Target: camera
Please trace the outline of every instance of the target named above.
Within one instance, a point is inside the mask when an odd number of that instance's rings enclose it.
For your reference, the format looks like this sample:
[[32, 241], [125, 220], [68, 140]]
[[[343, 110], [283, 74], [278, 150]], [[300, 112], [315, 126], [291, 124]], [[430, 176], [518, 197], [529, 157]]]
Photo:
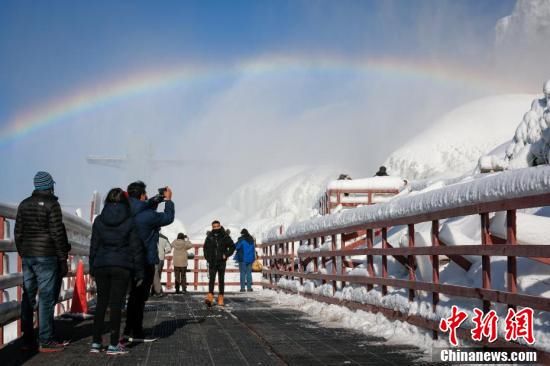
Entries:
[[153, 204], [157, 205], [163, 202], [164, 200], [164, 195], [168, 187], [158, 188], [158, 194], [151, 198], [149, 201]]

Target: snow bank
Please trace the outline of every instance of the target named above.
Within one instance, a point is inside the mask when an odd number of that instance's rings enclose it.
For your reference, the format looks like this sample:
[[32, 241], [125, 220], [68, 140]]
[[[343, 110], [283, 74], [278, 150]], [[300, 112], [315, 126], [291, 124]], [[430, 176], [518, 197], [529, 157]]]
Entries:
[[282, 235], [276, 230], [270, 230], [263, 238], [263, 242], [271, 242], [288, 239], [297, 236], [307, 235], [329, 229], [339, 229], [372, 222], [395, 219], [443, 209], [450, 209], [467, 205], [493, 201], [501, 199], [534, 195], [549, 192], [550, 182], [550, 166], [540, 166], [503, 172], [487, 175], [470, 181], [458, 183], [452, 185], [422, 193], [398, 197], [386, 203], [352, 209], [336, 214], [318, 217], [290, 225]]
[[328, 184], [327, 189], [338, 190], [344, 190], [348, 189], [353, 190], [400, 190], [404, 187], [405, 183], [403, 179], [398, 177], [389, 177], [382, 176], [380, 177], [375, 177], [359, 179], [347, 180], [336, 180], [332, 181]]
[[476, 168], [479, 158], [497, 146], [510, 139], [511, 131], [515, 130], [521, 117], [529, 107], [535, 95], [518, 94], [495, 96], [479, 99], [459, 107], [445, 115], [434, 123], [432, 127], [414, 137], [412, 140], [391, 154], [384, 164], [392, 175], [398, 175], [409, 180], [431, 178], [440, 176], [447, 177], [459, 176], [471, 172]]

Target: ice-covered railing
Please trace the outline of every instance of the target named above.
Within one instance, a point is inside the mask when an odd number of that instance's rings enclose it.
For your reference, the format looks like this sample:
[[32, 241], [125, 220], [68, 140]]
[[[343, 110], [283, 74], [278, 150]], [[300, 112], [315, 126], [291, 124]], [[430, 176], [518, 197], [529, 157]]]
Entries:
[[399, 193], [408, 182], [398, 177], [382, 176], [377, 177], [358, 179], [335, 180], [330, 182], [327, 186], [326, 192], [320, 197], [318, 204], [318, 210], [323, 215], [332, 213], [336, 208], [341, 207], [349, 208], [361, 205], [369, 205], [387, 201], [393, 196]]
[[298, 240], [319, 232], [326, 231], [330, 232], [351, 231], [364, 228], [368, 223], [390, 221], [393, 225], [397, 225], [409, 222], [417, 216], [418, 221], [430, 221], [430, 216], [436, 216], [447, 210], [457, 210], [482, 203], [500, 202], [504, 200], [521, 197], [533, 196], [550, 192], [550, 166], [545, 165], [536, 167], [514, 170], [491, 174], [480, 178], [462, 182], [424, 193], [412, 194], [402, 197], [395, 198], [389, 202], [347, 210], [337, 214], [319, 217], [289, 225], [282, 234], [278, 227], [272, 229], [262, 238], [263, 242], [283, 241], [292, 238]]
[[[542, 237], [541, 242], [522, 245], [517, 240], [517, 210], [550, 206], [550, 166], [540, 166], [530, 168], [491, 174], [430, 191], [396, 198], [387, 203], [358, 208], [301, 222], [291, 225], [283, 232], [276, 228], [263, 237], [264, 269], [264, 287], [297, 292], [320, 301], [381, 313], [390, 318], [397, 319], [431, 330], [434, 337], [438, 337], [440, 317], [448, 315], [449, 299], [482, 304], [485, 312], [492, 308], [502, 313], [506, 308], [531, 307], [539, 314], [549, 314], [550, 300], [547, 293], [524, 292], [524, 285], [518, 284], [518, 257], [539, 260], [523, 266], [523, 270], [537, 263], [550, 271], [550, 237]], [[451, 222], [462, 216], [480, 215], [477, 224], [479, 242], [445, 244], [440, 239], [441, 222]], [[457, 256], [482, 258], [476, 264], [476, 269], [468, 272], [473, 282], [458, 283], [448, 276], [440, 278], [440, 260]], [[389, 228], [404, 228], [404, 247], [393, 247], [388, 238]], [[358, 249], [346, 245], [345, 235], [362, 232], [365, 237], [365, 247]], [[549, 353], [548, 336], [543, 323], [537, 331], [542, 340], [536, 346]], [[431, 277], [416, 276], [423, 256], [429, 258]], [[346, 263], [351, 258], [363, 258], [365, 267], [350, 271]], [[398, 259], [395, 263], [403, 272], [404, 276], [390, 272], [388, 257]], [[505, 228], [504, 232], [491, 233], [491, 220], [501, 222]], [[458, 328], [458, 336], [470, 340], [470, 329]], [[420, 242], [417, 229], [428, 233], [428, 245]], [[345, 297], [344, 292], [356, 289], [361, 297]], [[454, 277], [465, 277], [465, 269], [457, 268]], [[501, 336], [493, 345], [510, 346]], [[505, 263], [493, 269], [491, 259]], [[374, 247], [375, 240], [380, 231], [380, 247]], [[506, 278], [505, 285], [500, 284], [500, 277]], [[399, 300], [402, 296], [404, 291], [405, 305]], [[546, 352], [545, 359], [550, 362], [550, 355]], [[491, 278], [492, 269], [498, 277]]]
[[[17, 212], [17, 206], [10, 204], [0, 203], [0, 346], [16, 337], [21, 336], [20, 311], [20, 305], [22, 297], [22, 286], [23, 280], [21, 259], [17, 254], [15, 244], [11, 236], [12, 228]], [[58, 315], [64, 312], [69, 308], [74, 286], [76, 267], [79, 260], [83, 259], [86, 275], [88, 271], [89, 244], [91, 233], [91, 223], [71, 213], [63, 211], [63, 221], [67, 230], [68, 238], [72, 248], [70, 254], [70, 267], [62, 288], [56, 311]], [[88, 295], [90, 299], [94, 291], [90, 278], [87, 274], [85, 278], [88, 285]]]

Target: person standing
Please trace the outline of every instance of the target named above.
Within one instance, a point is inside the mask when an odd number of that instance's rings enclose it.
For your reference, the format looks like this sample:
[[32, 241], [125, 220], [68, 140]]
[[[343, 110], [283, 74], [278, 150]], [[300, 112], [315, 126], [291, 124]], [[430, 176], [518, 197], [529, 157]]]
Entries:
[[188, 255], [187, 250], [192, 249], [193, 245], [188, 239], [186, 235], [182, 233], [179, 233], [177, 239], [171, 243], [174, 249], [173, 256], [173, 263], [175, 275], [175, 280], [176, 294], [180, 294], [180, 285], [184, 295], [187, 291], [186, 290], [187, 281], [186, 280], [186, 275], [188, 263]]
[[104, 207], [100, 215], [95, 219], [92, 229], [92, 233], [89, 258], [90, 272], [95, 279], [97, 287], [97, 303], [93, 326], [93, 341], [90, 351], [92, 353], [98, 353], [102, 351], [102, 335], [106, 310], [110, 307], [110, 343], [107, 349], [106, 353], [110, 355], [118, 355], [128, 353], [119, 341], [121, 318], [121, 313], [129, 283], [132, 277], [136, 283], [143, 282], [144, 272], [143, 255], [144, 249], [142, 241], [138, 235], [128, 199], [121, 188], [115, 188], [110, 190], [106, 198]]
[[240, 273], [240, 291], [245, 293], [245, 285], [249, 292], [253, 291], [252, 286], [252, 265], [255, 260], [255, 244], [253, 238], [245, 227], [241, 232], [241, 236], [238, 240], [236, 244], [236, 256], [238, 260], [239, 269]]
[[212, 305], [214, 300], [214, 287], [217, 273], [219, 284], [218, 283], [219, 292], [217, 302], [219, 306], [224, 306], [224, 279], [227, 259], [232, 255], [235, 249], [234, 242], [218, 220], [212, 221], [212, 229], [205, 241], [203, 250], [205, 258], [208, 263], [209, 269], [209, 291], [205, 300], [208, 305]]
[[48, 172], [38, 171], [34, 177], [34, 190], [31, 196], [21, 202], [18, 208], [15, 225], [15, 242], [17, 250], [22, 259], [23, 281], [23, 297], [21, 307], [21, 322], [23, 333], [24, 348], [31, 349], [36, 347], [36, 340], [34, 334], [33, 315], [36, 304], [36, 296], [38, 291], [40, 300], [38, 305], [39, 323], [39, 331], [38, 340], [40, 352], [58, 352], [64, 350], [64, 344], [59, 343], [54, 340], [54, 308], [58, 291], [60, 273], [67, 273], [68, 247], [63, 222], [61, 208], [57, 198], [54, 194], [54, 180]]
[[[143, 282], [132, 280], [130, 294], [127, 303], [127, 316], [124, 331], [125, 336], [144, 340], [143, 319], [145, 304], [149, 297], [154, 277], [155, 265], [159, 263], [158, 246], [160, 228], [170, 224], [174, 221], [175, 209], [174, 204], [171, 200], [172, 196], [172, 190], [168, 187], [164, 188], [163, 197], [157, 196], [153, 199], [149, 200], [147, 195], [145, 182], [137, 181], [130, 184], [127, 189], [132, 214], [134, 218], [137, 231], [144, 245], [145, 254], [144, 267], [144, 275]], [[159, 200], [163, 200], [165, 205], [164, 212], [157, 212]]]
[[168, 239], [168, 238], [161, 233], [159, 233], [158, 249], [158, 253], [159, 263], [155, 266], [155, 270], [153, 283], [152, 294], [154, 296], [162, 296], [163, 292], [162, 285], [162, 273], [164, 265], [165, 259], [165, 255], [171, 252], [172, 248]]

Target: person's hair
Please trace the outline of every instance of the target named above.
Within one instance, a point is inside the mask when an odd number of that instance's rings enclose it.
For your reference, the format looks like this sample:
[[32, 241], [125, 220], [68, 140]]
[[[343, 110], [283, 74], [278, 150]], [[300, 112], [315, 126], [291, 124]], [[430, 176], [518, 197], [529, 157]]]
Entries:
[[125, 192], [120, 188], [112, 188], [108, 193], [105, 199], [105, 204], [112, 203], [121, 203], [129, 206], [129, 202]]
[[244, 227], [241, 231], [241, 235], [246, 236], [250, 236], [250, 235], [247, 229], [245, 228]]
[[127, 191], [129, 196], [138, 199], [140, 199], [142, 195], [146, 193], [146, 185], [144, 182], [140, 181], [136, 181], [127, 186]]
[[386, 171], [386, 167], [384, 166], [380, 166], [379, 170], [382, 171]]
[[177, 237], [177, 239], [185, 239], [186, 237], [186, 235], [182, 233], [179, 233]]
[[221, 224], [220, 221], [216, 220], [212, 221], [211, 225], [218, 224], [222, 225]]

